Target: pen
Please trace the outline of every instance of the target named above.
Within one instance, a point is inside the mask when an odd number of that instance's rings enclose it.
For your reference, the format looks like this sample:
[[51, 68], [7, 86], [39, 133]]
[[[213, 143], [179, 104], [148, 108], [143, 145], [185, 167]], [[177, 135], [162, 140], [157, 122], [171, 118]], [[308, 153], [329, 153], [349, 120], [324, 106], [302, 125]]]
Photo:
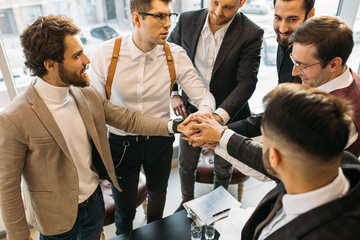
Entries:
[[226, 209], [212, 215], [214, 216], [211, 217], [215, 217], [230, 210], [230, 208], [228, 208]]

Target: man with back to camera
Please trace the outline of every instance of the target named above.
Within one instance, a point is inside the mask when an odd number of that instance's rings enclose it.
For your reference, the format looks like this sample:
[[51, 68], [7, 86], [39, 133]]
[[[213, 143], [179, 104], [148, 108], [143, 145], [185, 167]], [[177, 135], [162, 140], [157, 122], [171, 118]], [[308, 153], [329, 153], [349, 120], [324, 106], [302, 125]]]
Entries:
[[[308, 86], [291, 83], [285, 83], [279, 85], [264, 98], [266, 105], [261, 129], [263, 136], [262, 160], [246, 156], [247, 150], [253, 143], [245, 137], [219, 125], [212, 116], [197, 116], [193, 118], [200, 123], [191, 126], [192, 130], [201, 132], [190, 137], [190, 141], [221, 142], [214, 150], [221, 148], [230, 156], [241, 161], [244, 166], [240, 170], [252, 169], [255, 176], [264, 175], [276, 181], [277, 185], [261, 201], [243, 228], [241, 240], [262, 239], [273, 240], [282, 239], [324, 240], [333, 239], [357, 239], [360, 235], [360, 167], [357, 158], [351, 154], [344, 155], [344, 148], [348, 140], [352, 112], [351, 107], [344, 100]], [[339, 167], [341, 159], [345, 156], [352, 164], [343, 164]]]
[[[170, 20], [178, 14], [172, 13], [169, 5], [172, 0], [130, 0], [130, 8], [134, 25], [134, 30], [132, 34], [123, 37], [111, 91], [110, 101], [115, 104], [143, 113], [158, 117], [170, 116], [170, 100], [169, 95], [171, 79], [164, 48], [171, 24]], [[167, 184], [170, 172], [174, 138], [162, 137], [134, 136], [127, 132], [116, 128], [110, 127], [109, 141], [115, 166], [119, 184], [124, 192], [119, 192], [116, 188], [112, 187], [114, 195], [116, 211], [115, 216], [116, 234], [129, 233], [132, 229], [132, 222], [135, 217], [137, 189], [140, 167], [142, 166], [145, 174], [148, 197], [147, 219], [148, 223], [162, 218], [165, 202]], [[188, 94], [194, 104], [199, 108], [199, 112], [212, 112], [215, 107], [215, 99], [203, 83], [185, 52], [182, 48], [174, 44], [168, 43], [174, 63], [176, 75], [176, 80]], [[94, 53], [89, 73], [92, 85], [105, 95], [106, 91], [106, 80], [114, 46], [115, 38], [101, 44], [99, 48]]]
[[8, 240], [31, 239], [21, 194], [20, 184], [22, 176], [25, 184], [23, 190], [31, 224], [40, 232], [40, 240], [67, 239], [98, 240], [102, 231], [105, 214], [104, 203], [98, 182], [100, 178], [110, 180], [117, 189], [121, 190], [117, 182], [108, 142], [106, 124], [131, 132], [141, 134], [169, 136], [171, 132], [168, 119], [160, 119], [142, 115], [112, 104], [90, 87], [86, 67], [90, 61], [84, 53], [79, 34], [79, 30], [69, 18], [51, 15], [47, 17], [40, 17], [32, 24], [25, 29], [20, 38], [25, 57], [25, 64], [35, 77], [24, 93], [20, 94], [0, 114], [0, 206]]
[[[315, 12], [314, 3], [315, 5], [315, 0], [273, 0], [274, 8], [274, 17], [273, 26], [277, 36], [278, 45], [276, 62], [278, 77], [278, 83], [289, 82], [294, 82], [301, 83], [301, 79], [297, 76], [292, 76], [293, 63], [290, 58], [290, 54], [293, 48], [289, 41], [289, 39], [294, 31], [306, 20], [314, 16]], [[262, 113], [248, 118], [242, 121], [238, 121], [233, 124], [229, 124], [230, 128], [241, 134], [249, 137], [253, 137], [261, 135], [260, 128]]]
[[[255, 90], [260, 59], [263, 30], [255, 24], [242, 13], [238, 11], [247, 0], [210, 0], [207, 9], [185, 12], [181, 14], [178, 22], [168, 40], [181, 46], [185, 49], [202, 79], [216, 99], [217, 108], [214, 114], [218, 122], [224, 124], [243, 119], [250, 116], [250, 109], [247, 101]], [[180, 138], [179, 149], [179, 171], [182, 194], [182, 201], [186, 202], [194, 198], [194, 187], [197, 164], [201, 151], [200, 147], [194, 148]], [[214, 188], [221, 185], [227, 189], [231, 179], [232, 165], [217, 155], [214, 156]], [[198, 111], [189, 101], [185, 91], [179, 96], [177, 91], [173, 91], [171, 105], [176, 115], [180, 115], [185, 119], [189, 113]], [[182, 203], [177, 210], [183, 209]], [[173, 90], [178, 90], [176, 84]]]

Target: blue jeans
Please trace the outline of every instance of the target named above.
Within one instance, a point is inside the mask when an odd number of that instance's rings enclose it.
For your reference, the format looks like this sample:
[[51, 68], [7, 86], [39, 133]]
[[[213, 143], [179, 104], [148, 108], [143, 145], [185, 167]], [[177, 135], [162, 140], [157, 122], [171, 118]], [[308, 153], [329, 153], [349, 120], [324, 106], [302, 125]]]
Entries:
[[148, 201], [147, 212], [147, 222], [149, 223], [162, 218], [166, 197], [166, 190], [171, 168], [171, 163], [173, 148], [172, 146], [174, 139], [173, 137], [159, 137], [157, 136], [151, 137], [147, 140], [143, 140], [139, 142], [133, 141], [125, 136], [118, 136], [110, 133], [109, 140], [110, 146], [116, 174], [119, 184], [123, 192], [119, 192], [113, 185], [112, 187], [115, 203], [115, 218], [116, 234], [129, 233], [132, 229], [132, 224], [136, 211], [137, 193], [140, 169], [142, 165], [146, 178], [146, 184]]
[[[202, 148], [190, 146], [187, 141], [180, 139], [179, 146], [179, 172], [183, 202], [186, 202], [190, 200], [194, 199], [194, 187], [196, 176], [196, 171], [198, 162]], [[222, 185], [226, 190], [227, 189], [231, 180], [232, 170], [232, 164], [215, 154], [214, 159], [214, 189]]]
[[48, 236], [40, 234], [40, 240], [99, 240], [103, 227], [104, 220], [105, 216], [105, 208], [102, 193], [99, 185], [94, 192], [88, 199], [88, 203], [84, 206], [78, 208], [78, 215], [73, 228], [69, 231], [61, 234]]

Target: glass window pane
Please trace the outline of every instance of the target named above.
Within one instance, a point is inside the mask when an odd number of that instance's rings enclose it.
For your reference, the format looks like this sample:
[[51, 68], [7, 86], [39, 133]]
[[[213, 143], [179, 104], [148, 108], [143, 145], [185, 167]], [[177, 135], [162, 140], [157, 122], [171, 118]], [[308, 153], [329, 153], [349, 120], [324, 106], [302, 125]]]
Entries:
[[2, 72], [0, 70], [0, 111], [2, 110], [9, 104], [10, 100], [9, 94], [8, 94], [4, 79], [3, 78]]
[[360, 74], [360, 60], [359, 56], [360, 48], [360, 5], [358, 10], [356, 18], [354, 23], [353, 30], [354, 46], [351, 54], [347, 62], [348, 66], [353, 70], [359, 74]]

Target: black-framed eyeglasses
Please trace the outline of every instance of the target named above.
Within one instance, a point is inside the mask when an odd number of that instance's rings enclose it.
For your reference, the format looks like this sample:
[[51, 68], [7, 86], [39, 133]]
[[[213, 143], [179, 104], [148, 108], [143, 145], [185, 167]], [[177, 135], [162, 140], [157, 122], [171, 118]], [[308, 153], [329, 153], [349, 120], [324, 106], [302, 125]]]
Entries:
[[304, 74], [303, 70], [316, 65], [321, 63], [324, 61], [320, 61], [316, 63], [305, 66], [303, 66], [299, 64], [296, 62], [295, 61], [293, 58], [291, 52], [289, 55], [291, 60], [295, 66], [299, 69], [302, 74]]
[[144, 16], [152, 16], [157, 18], [159, 23], [161, 24], [165, 24], [167, 19], [169, 19], [170, 23], [175, 23], [178, 16], [178, 13], [168, 13], [170, 14], [163, 13], [155, 14], [142, 12], [138, 12], [138, 14], [140, 14]]

